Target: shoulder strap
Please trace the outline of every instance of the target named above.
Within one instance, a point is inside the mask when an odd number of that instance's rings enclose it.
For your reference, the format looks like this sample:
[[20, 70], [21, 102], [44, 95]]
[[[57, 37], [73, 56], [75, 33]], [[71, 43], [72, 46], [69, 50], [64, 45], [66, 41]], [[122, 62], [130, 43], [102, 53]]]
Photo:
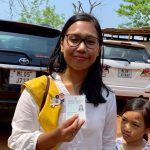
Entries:
[[47, 75], [47, 82], [44, 94], [41, 106], [40, 111], [41, 111], [45, 103], [47, 95], [49, 90], [50, 83], [50, 79]]

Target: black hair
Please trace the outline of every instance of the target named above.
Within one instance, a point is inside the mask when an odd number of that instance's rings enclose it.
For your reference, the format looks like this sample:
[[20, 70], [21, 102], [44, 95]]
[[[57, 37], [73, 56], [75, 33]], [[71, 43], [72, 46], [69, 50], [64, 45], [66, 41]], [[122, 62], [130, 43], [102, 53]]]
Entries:
[[[54, 72], [61, 73], [65, 71], [66, 69], [66, 62], [62, 53], [61, 50], [60, 46], [61, 40], [63, 40], [65, 35], [67, 32], [69, 27], [74, 23], [78, 21], [83, 21], [92, 22], [94, 25], [98, 35], [99, 43], [99, 48], [101, 48], [103, 41], [101, 28], [97, 19], [93, 16], [89, 14], [85, 13], [80, 13], [74, 15], [69, 19], [68, 20], [64, 26], [61, 33], [57, 44], [55, 49], [50, 58], [49, 65], [49, 71], [50, 75]], [[80, 89], [79, 93], [82, 94], [84, 93], [89, 103], [93, 103], [96, 107], [99, 103], [105, 103], [106, 101], [102, 95], [102, 91], [105, 89], [107, 92], [107, 97], [109, 93], [109, 90], [104, 84], [102, 80], [102, 71], [101, 56], [101, 52], [100, 50], [99, 55], [96, 59], [96, 60], [90, 68], [87, 76]]]
[[145, 128], [149, 128], [150, 126], [150, 101], [144, 98], [138, 97], [139, 98], [135, 98], [128, 100], [123, 110], [122, 115], [126, 112], [129, 111], [140, 111], [142, 113], [145, 125]]

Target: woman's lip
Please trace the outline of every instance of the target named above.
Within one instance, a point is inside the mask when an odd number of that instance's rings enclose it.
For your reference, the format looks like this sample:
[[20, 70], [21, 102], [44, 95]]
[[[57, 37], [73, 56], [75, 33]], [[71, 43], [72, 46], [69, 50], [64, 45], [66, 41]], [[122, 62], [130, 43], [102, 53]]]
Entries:
[[86, 60], [87, 58], [88, 57], [80, 56], [74, 56], [76, 59], [81, 60]]

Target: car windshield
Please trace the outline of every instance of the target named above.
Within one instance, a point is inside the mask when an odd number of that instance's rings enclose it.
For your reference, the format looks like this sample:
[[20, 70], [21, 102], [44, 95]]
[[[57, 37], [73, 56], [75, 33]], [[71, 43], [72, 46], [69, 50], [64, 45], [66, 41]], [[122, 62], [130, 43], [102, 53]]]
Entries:
[[28, 54], [35, 55], [37, 57], [48, 57], [50, 52], [55, 48], [57, 40], [58, 40], [58, 36], [56, 37], [46, 37], [34, 35], [24, 34], [17, 33], [7, 32], [0, 31], [0, 50], [7, 51], [24, 52]]
[[128, 47], [124, 46], [108, 45], [104, 45], [104, 59], [117, 59], [118, 57], [118, 60], [127, 60], [131, 62], [136, 62], [134, 61], [143, 62], [148, 62], [149, 56], [145, 48]]

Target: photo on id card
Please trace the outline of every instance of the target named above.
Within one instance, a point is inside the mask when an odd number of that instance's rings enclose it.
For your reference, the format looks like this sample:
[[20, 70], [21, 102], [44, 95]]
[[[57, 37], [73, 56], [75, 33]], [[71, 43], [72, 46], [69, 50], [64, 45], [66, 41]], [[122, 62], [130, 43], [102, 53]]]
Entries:
[[66, 109], [66, 119], [67, 119], [76, 114], [76, 115], [80, 116], [78, 117], [86, 121], [86, 106], [85, 108], [86, 99], [85, 95], [73, 96], [66, 95], [65, 97]]

